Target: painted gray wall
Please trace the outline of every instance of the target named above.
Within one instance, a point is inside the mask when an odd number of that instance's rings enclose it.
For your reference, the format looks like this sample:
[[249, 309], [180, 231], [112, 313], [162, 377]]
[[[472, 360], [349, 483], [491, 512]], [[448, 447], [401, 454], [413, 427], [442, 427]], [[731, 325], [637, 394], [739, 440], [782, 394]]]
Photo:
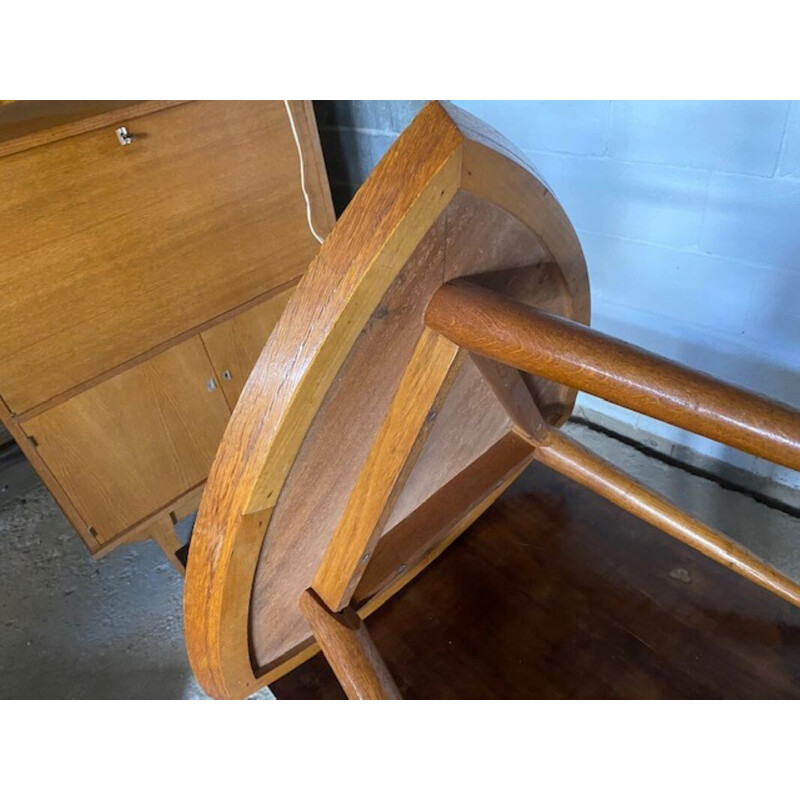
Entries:
[[[497, 129], [524, 151], [554, 190], [578, 232], [588, 263], [593, 298], [593, 325], [603, 331], [787, 402], [800, 405], [800, 102], [455, 101]], [[341, 211], [381, 156], [422, 105], [421, 101], [321, 101], [315, 107], [337, 209]], [[800, 486], [797, 474], [583, 394], [579, 406], [631, 425], [642, 439], [654, 436], [786, 484]]]

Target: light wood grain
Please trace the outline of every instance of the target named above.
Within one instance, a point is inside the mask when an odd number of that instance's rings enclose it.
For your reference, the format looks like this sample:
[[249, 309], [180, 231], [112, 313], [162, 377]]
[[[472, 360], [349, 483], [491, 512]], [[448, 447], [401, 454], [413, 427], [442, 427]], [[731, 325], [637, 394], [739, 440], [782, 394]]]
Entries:
[[268, 338], [290, 298], [295, 287], [291, 287], [227, 321], [206, 330], [202, 334], [202, 338], [225, 396], [231, 409], [235, 406], [243, 388]]
[[436, 416], [457, 373], [458, 348], [434, 332], [423, 331], [362, 469], [345, 510], [317, 571], [312, 587], [328, 608], [338, 612], [348, 604], [384, 524], [388, 517]]
[[179, 104], [184, 101], [112, 101], [106, 100], [30, 101], [20, 100], [4, 104], [0, 111], [0, 157], [42, 146], [63, 139], [103, 127], [119, 124]]
[[548, 427], [534, 401], [530, 391], [524, 382], [519, 371], [491, 359], [471, 354], [472, 359], [483, 377], [491, 387], [500, 402], [515, 425], [536, 440], [544, 441], [547, 435]]
[[512, 426], [512, 422], [502, 405], [471, 359], [463, 359], [460, 371], [436, 419], [413, 468], [407, 478], [384, 528], [384, 534], [413, 512], [439, 490], [464, 470], [507, 433]]
[[175, 523], [196, 512], [204, 487], [204, 483], [175, 499], [170, 505], [168, 512], [174, 523]]
[[208, 392], [207, 385], [214, 372], [198, 336], [136, 367], [101, 384], [25, 423], [24, 433], [35, 438], [38, 453], [102, 543], [204, 480], [230, 415], [220, 388]]
[[93, 554], [95, 558], [102, 558], [120, 546], [123, 545], [155, 538], [164, 518], [169, 518], [174, 526], [180, 520], [196, 512], [205, 486], [205, 480], [193, 488], [178, 497], [171, 500], [166, 504], [144, 519], [136, 523], [111, 539], [104, 542]]
[[[129, 127], [136, 137], [130, 147], [119, 146], [113, 128], [103, 128], [0, 159], [0, 181], [5, 188], [0, 205], [0, 272], [5, 288], [0, 303], [0, 392], [13, 412], [19, 413], [104, 372], [301, 274], [319, 247], [307, 228], [296, 150], [283, 103], [191, 102], [140, 117]], [[321, 231], [326, 232], [325, 193], [313, 169], [308, 186]]]
[[322, 651], [349, 699], [358, 700], [382, 700], [401, 699], [400, 692], [368, 633], [365, 625], [354, 611], [349, 607], [338, 613], [331, 612], [312, 591], [307, 591], [300, 597], [300, 607], [311, 627]]
[[[195, 510], [221, 424], [204, 412], [207, 379], [215, 377], [231, 408], [284, 300], [277, 295], [291, 291], [318, 245], [308, 232], [298, 157], [283, 102], [232, 103], [165, 101], [16, 101], [0, 108], [0, 177], [6, 191], [0, 203], [0, 229], [4, 234], [0, 273], [9, 276], [1, 323], [0, 390], [13, 405], [0, 401], [0, 416], [95, 557], [157, 532], [161, 517]], [[182, 343], [195, 343], [172, 354], [192, 353], [187, 362], [173, 365], [176, 377], [194, 371], [201, 333], [225, 350], [218, 374], [206, 358], [194, 400], [173, 391], [172, 380], [146, 390], [180, 412], [163, 414], [161, 405], [144, 410], [139, 386], [128, 409], [125, 393], [92, 391], [117, 377], [110, 387], [135, 383], [150, 371], [153, 384], [163, 376], [146, 365]], [[335, 220], [310, 101], [290, 101], [303, 152], [315, 226], [324, 235]], [[132, 146], [120, 147], [114, 131], [123, 123], [135, 137]], [[108, 473], [117, 447], [124, 471], [114, 479]], [[104, 398], [103, 420], [87, 420], [99, 396]], [[140, 424], [140, 442], [133, 443], [132, 425]], [[164, 474], [151, 461], [164, 455]], [[110, 408], [111, 396], [119, 398], [120, 408]], [[25, 431], [40, 431], [43, 444]], [[230, 368], [230, 382], [221, 377]]]
[[0, 420], [17, 443], [22, 452], [34, 468], [44, 484], [51, 493], [57, 504], [78, 534], [91, 554], [96, 554], [100, 546], [87, 523], [81, 516], [71, 499], [42, 459], [33, 442], [24, 432], [6, 405], [0, 397]]
[[[513, 298], [520, 302], [562, 317], [573, 318], [573, 301], [567, 291], [565, 278], [558, 265], [546, 260], [537, 264], [536, 269], [528, 269], [472, 275], [468, 279], [479, 285]], [[520, 373], [523, 382], [528, 386], [541, 416], [549, 424], [560, 425], [568, 418], [576, 392], [571, 388], [528, 373]]]
[[186, 330], [171, 339], [161, 342], [149, 350], [134, 357], [114, 367], [95, 377], [76, 385], [22, 413], [13, 415], [14, 420], [21, 424], [113, 377], [143, 363], [178, 344], [211, 331], [215, 328], [233, 320], [239, 315], [245, 313], [283, 293], [294, 289], [299, 281], [297, 277], [249, 300], [233, 309]]
[[[423, 314], [418, 305], [437, 287], [444, 251], [442, 246], [443, 222], [440, 218], [425, 235], [377, 307], [348, 354], [312, 422], [288, 474], [270, 522], [270, 535], [260, 551], [253, 587], [250, 622], [253, 633], [251, 646], [257, 663], [267, 665], [309, 636], [308, 624], [297, 607], [297, 596], [312, 584], [321, 559], [338, 524], [394, 394], [424, 328]], [[336, 469], [318, 469], [323, 464], [336, 464]], [[369, 388], [366, 393], [364, 376], [368, 376]]]
[[376, 598], [382, 603], [387, 599], [386, 591], [390, 586], [392, 594], [429, 564], [491, 504], [533, 459], [534, 449], [530, 443], [513, 432], [508, 432], [456, 476], [400, 521], [380, 539], [353, 597], [356, 607], [372, 610], [377, 607]]

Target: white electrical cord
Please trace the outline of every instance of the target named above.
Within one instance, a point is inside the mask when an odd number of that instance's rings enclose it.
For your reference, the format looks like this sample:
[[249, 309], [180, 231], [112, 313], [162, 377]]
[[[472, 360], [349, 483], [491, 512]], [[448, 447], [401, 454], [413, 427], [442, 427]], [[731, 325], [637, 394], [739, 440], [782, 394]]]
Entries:
[[314, 228], [311, 216], [311, 208], [310, 199], [305, 186], [305, 176], [303, 156], [302, 150], [291, 109], [288, 100], [284, 100], [285, 105], [296, 147], [299, 159], [301, 188], [305, 200], [307, 224], [311, 233], [319, 243], [323, 243], [323, 239]]

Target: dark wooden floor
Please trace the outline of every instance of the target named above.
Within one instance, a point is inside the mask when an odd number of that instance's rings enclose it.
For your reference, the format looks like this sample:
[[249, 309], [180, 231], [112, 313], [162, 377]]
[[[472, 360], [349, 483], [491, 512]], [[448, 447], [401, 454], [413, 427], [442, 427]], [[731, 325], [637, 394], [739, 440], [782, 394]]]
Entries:
[[[800, 612], [544, 467], [533, 465], [501, 499], [434, 564], [368, 620], [368, 628], [406, 698], [800, 698]], [[321, 654], [271, 686], [278, 698], [343, 698], [343, 694]]]

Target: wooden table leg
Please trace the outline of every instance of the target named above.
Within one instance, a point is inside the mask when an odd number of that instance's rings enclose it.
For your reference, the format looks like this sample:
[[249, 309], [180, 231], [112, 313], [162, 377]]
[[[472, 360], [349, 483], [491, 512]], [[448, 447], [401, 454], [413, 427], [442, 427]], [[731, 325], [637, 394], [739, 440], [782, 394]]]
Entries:
[[181, 574], [185, 574], [185, 568], [183, 564], [176, 555], [176, 551], [182, 547], [182, 543], [175, 530], [173, 522], [169, 516], [167, 515], [156, 520], [148, 527], [147, 532], [149, 536], [159, 545], [169, 560], [173, 565]]
[[321, 649], [349, 699], [376, 700], [403, 699], [390, 673], [368, 633], [365, 625], [353, 609], [349, 607], [338, 613], [331, 612], [312, 590], [308, 590], [300, 597], [300, 607], [308, 622]]
[[470, 351], [542, 377], [597, 396], [792, 469], [800, 470], [800, 412], [796, 409], [626, 343], [568, 319], [555, 316], [464, 280], [442, 286], [428, 303], [425, 320], [428, 326]]
[[610, 463], [596, 455], [557, 430], [551, 429], [546, 444], [537, 447], [534, 458], [563, 475], [590, 489], [643, 520], [697, 550], [710, 558], [800, 608], [800, 585], [768, 565], [748, 550], [675, 506], [663, 496], [637, 482]]

